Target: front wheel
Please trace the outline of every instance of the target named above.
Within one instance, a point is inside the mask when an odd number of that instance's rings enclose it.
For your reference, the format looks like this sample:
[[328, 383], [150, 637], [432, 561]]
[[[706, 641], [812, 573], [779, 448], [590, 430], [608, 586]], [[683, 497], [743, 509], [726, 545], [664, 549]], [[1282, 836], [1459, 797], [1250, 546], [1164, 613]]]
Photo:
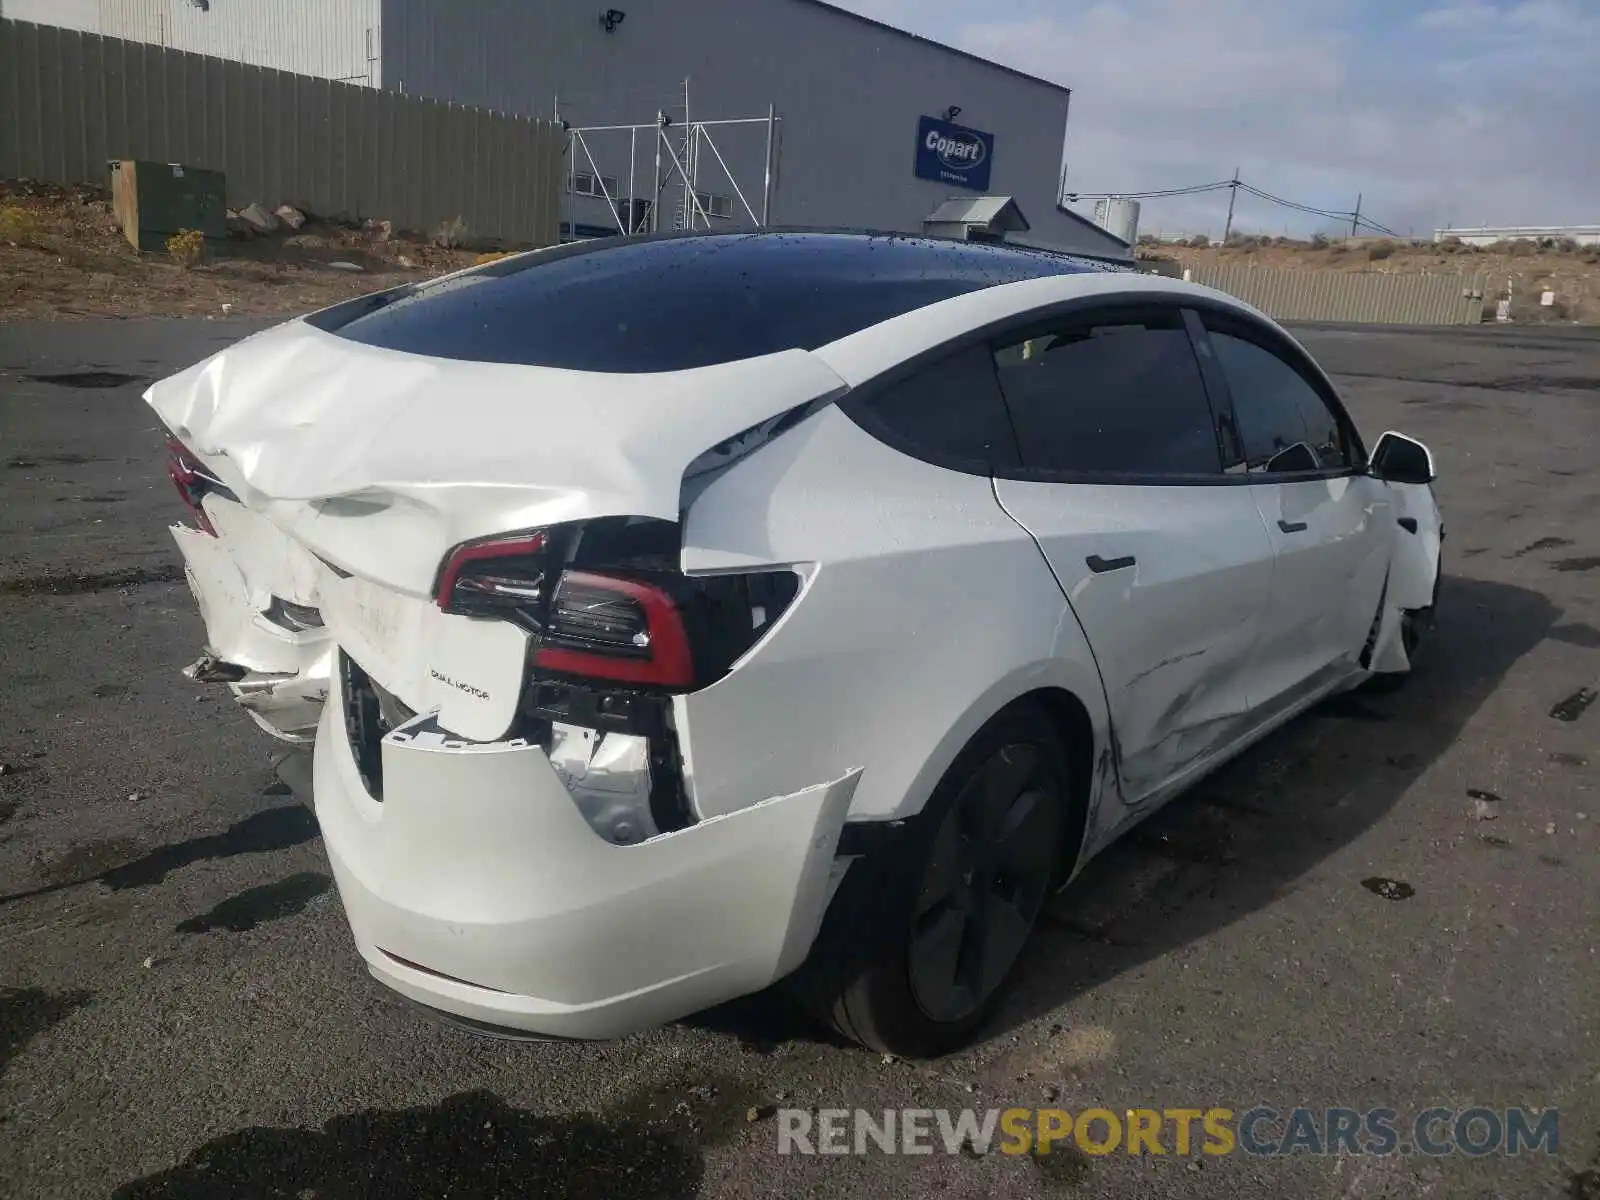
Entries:
[[1053, 721], [1031, 704], [1004, 711], [972, 739], [935, 789], [910, 847], [909, 870], [895, 874], [900, 895], [880, 910], [890, 926], [871, 958], [809, 1005], [843, 1035], [866, 1046], [912, 1057], [929, 1057], [955, 1050], [970, 1040], [1000, 999], [1057, 875], [1065, 842], [1068, 776], [1065, 752]]

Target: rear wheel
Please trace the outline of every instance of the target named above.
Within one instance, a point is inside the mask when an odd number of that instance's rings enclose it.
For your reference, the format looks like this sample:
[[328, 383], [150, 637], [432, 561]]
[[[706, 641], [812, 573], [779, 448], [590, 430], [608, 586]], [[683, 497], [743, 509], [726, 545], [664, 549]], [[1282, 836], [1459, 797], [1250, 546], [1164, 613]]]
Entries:
[[1068, 774], [1064, 749], [1054, 723], [1040, 710], [1027, 704], [1005, 711], [979, 732], [942, 779], [921, 818], [906, 870], [895, 875], [900, 893], [879, 910], [888, 926], [873, 956], [821, 995], [811, 996], [811, 1006], [843, 1035], [872, 1048], [922, 1058], [958, 1049], [978, 1030], [1002, 994], [1060, 868], [1065, 840]]

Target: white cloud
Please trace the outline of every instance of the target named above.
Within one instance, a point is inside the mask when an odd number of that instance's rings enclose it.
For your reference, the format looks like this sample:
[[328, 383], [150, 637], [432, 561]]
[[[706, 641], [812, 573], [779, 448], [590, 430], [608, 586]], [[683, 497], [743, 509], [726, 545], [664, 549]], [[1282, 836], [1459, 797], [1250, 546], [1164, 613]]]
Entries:
[[[1363, 211], [1386, 224], [1423, 233], [1440, 223], [1600, 222], [1600, 135], [1593, 124], [1600, 102], [1600, 8], [1589, 0], [1519, 0], [1511, 3], [1449, 2], [1411, 13], [1328, 0], [1020, 0], [1003, 16], [990, 0], [843, 0], [859, 10], [1074, 88], [1067, 144], [1070, 189], [1086, 192], [1151, 189], [1226, 178], [1237, 164], [1248, 182], [1283, 196], [1342, 211], [1364, 194]], [[1220, 230], [1227, 197], [1218, 195], [1149, 203], [1143, 227]], [[1241, 197], [1238, 222], [1245, 228], [1302, 231], [1329, 224]]]
[[1484, 3], [1464, 3], [1428, 10], [1417, 16], [1414, 23], [1418, 29], [1456, 30], [1481, 28], [1495, 21], [1499, 15], [1494, 6]]

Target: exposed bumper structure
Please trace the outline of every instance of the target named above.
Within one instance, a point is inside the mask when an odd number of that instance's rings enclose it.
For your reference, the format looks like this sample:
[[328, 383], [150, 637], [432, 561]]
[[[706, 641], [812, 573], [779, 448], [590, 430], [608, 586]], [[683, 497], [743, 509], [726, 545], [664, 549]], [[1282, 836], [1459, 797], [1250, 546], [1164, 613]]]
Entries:
[[840, 874], [834, 854], [859, 772], [627, 847], [608, 843], [590, 828], [542, 749], [519, 739], [488, 744], [457, 740], [423, 715], [390, 732], [382, 741], [383, 800], [373, 800], [360, 781], [336, 700], [325, 707], [315, 757], [315, 808], [357, 946], [376, 979], [412, 1000], [472, 1022], [555, 1037], [601, 1039], [631, 1033], [760, 989], [796, 968], [809, 950]]
[[173, 525], [170, 531], [185, 561], [186, 575], [207, 632], [208, 652], [224, 663], [244, 670], [227, 683], [236, 700], [265, 731], [282, 740], [299, 744], [312, 743], [328, 687], [335, 647], [331, 637], [321, 630], [294, 632], [272, 624], [263, 614], [272, 597], [271, 589], [252, 588], [234, 554], [242, 538], [220, 538], [184, 525]]

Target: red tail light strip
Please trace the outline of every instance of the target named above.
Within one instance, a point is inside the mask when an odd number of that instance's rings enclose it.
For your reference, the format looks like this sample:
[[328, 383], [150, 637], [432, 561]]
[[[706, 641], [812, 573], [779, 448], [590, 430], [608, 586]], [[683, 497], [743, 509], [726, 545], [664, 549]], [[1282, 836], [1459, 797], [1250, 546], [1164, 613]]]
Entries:
[[625, 658], [549, 645], [539, 647], [532, 658], [535, 665], [548, 670], [594, 678], [602, 678], [623, 682], [678, 687], [691, 686], [695, 678], [689, 639], [677, 607], [663, 590], [638, 581], [579, 571], [567, 571], [562, 579], [626, 596], [636, 602], [645, 614], [650, 636], [649, 658]]
[[448, 607], [458, 580], [465, 566], [470, 563], [490, 559], [501, 559], [518, 555], [535, 553], [544, 547], [547, 535], [541, 531], [465, 545], [456, 549], [450, 556], [441, 572], [435, 594], [437, 604], [442, 608]]
[[217, 537], [218, 533], [202, 505], [206, 479], [201, 473], [200, 465], [194, 460], [185, 446], [176, 438], [168, 438], [166, 443], [168, 451], [167, 467], [169, 475], [183, 502], [191, 511], [200, 529], [211, 536]]

